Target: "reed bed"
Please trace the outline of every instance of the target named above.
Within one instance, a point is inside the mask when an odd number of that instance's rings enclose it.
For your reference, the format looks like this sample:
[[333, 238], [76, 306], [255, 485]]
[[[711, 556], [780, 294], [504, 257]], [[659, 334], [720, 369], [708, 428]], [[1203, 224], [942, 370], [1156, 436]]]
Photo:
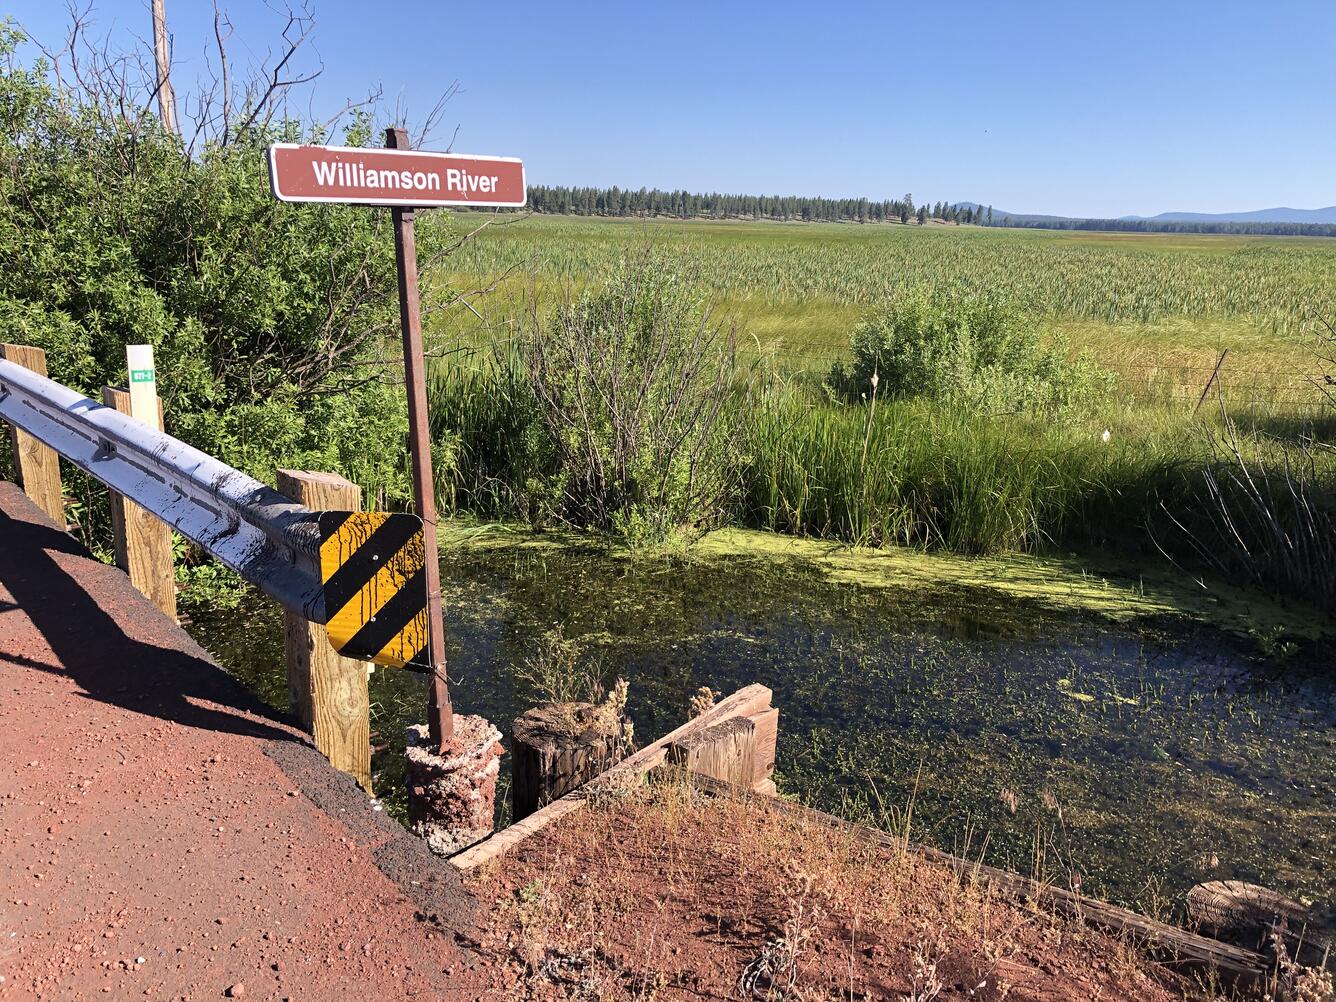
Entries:
[[[1285, 334], [1303, 331], [1313, 317], [1336, 315], [1336, 250], [1331, 241], [1300, 238], [1087, 234], [928, 226], [681, 222], [552, 217], [533, 217], [490, 229], [451, 258], [451, 270], [464, 275], [493, 276], [519, 270], [563, 283], [581, 283], [606, 272], [632, 246], [650, 240], [674, 258], [698, 271], [715, 297], [757, 298], [768, 304], [801, 304], [824, 300], [836, 305], [870, 306], [906, 289], [961, 284], [1015, 298], [1031, 311], [1048, 316], [1090, 320], [1149, 322], [1162, 317], [1247, 318], [1270, 332]], [[448, 225], [476, 224], [476, 215]]]
[[[462, 276], [518, 271], [491, 296], [434, 323], [438, 346], [450, 348], [432, 376], [432, 418], [455, 508], [485, 517], [543, 521], [536, 499], [553, 474], [550, 448], [511, 350], [516, 308], [564, 288], [594, 286], [622, 257], [652, 241], [659, 259], [686, 272], [714, 294], [721, 313], [740, 320], [739, 373], [732, 400], [741, 448], [726, 518], [735, 524], [869, 545], [903, 545], [975, 554], [1103, 547], [1145, 560], [1171, 559], [1190, 571], [1221, 571], [1274, 591], [1336, 604], [1336, 552], [1328, 542], [1336, 515], [1336, 412], [1313, 382], [1320, 371], [1307, 336], [1315, 316], [1336, 315], [1336, 242], [1290, 239], [1079, 234], [876, 226], [685, 223], [536, 218], [490, 229], [434, 279], [467, 288]], [[902, 289], [948, 286], [1010, 295], [1078, 351], [1084, 349], [1117, 375], [1111, 394], [1065, 415], [1003, 413], [921, 398], [839, 402], [822, 386], [834, 363], [850, 358], [849, 333], [858, 318]], [[1230, 357], [1200, 405], [1213, 366], [1226, 346]]]

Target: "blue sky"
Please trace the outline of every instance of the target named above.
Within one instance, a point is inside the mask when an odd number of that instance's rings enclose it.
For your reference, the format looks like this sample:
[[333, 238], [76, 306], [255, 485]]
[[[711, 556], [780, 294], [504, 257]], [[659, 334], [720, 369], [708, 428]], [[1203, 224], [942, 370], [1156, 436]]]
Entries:
[[[734, 192], [977, 200], [1012, 211], [1096, 216], [1336, 205], [1336, 2], [1309, 2], [1103, 2], [745, 3], [572, 3], [315, 0], [315, 44], [326, 67], [315, 97], [316, 108], [333, 108], [376, 84], [420, 116], [454, 79], [464, 88], [449, 106], [438, 146], [458, 127], [457, 151], [522, 156], [532, 183], [676, 187]], [[166, 0], [179, 76], [197, 73], [212, 39], [212, 11], [206, 0]], [[236, 25], [238, 42], [261, 54], [281, 24], [261, 0], [220, 0]], [[99, 26], [124, 37], [149, 35], [148, 0], [101, 0], [94, 5]], [[64, 14], [55, 0], [10, 0], [9, 12], [43, 40], [58, 38]]]

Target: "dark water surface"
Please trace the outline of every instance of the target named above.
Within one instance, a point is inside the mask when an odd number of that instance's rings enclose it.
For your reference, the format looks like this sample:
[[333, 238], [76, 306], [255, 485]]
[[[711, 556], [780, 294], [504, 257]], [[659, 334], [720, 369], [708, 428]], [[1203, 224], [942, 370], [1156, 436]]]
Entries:
[[[503, 730], [533, 699], [515, 673], [543, 633], [560, 624], [611, 677], [630, 681], [630, 709], [641, 744], [684, 721], [689, 698], [702, 684], [727, 693], [755, 681], [772, 687], [781, 715], [777, 778], [781, 792], [814, 806], [887, 827], [900, 827], [911, 804], [913, 838], [1064, 885], [1079, 877], [1084, 892], [1167, 916], [1176, 913], [1189, 886], [1204, 879], [1245, 878], [1312, 901], [1331, 919], [1336, 881], [1336, 671], [1303, 654], [1274, 664], [1213, 631], [1169, 623], [1135, 629], [1006, 598], [991, 590], [870, 588], [832, 582], [804, 563], [763, 558], [629, 560], [595, 549], [466, 549], [447, 553], [444, 567], [452, 692], [457, 712], [483, 713]], [[280, 615], [272, 604], [257, 602], [238, 610], [192, 609], [192, 632], [227, 666], [276, 706], [286, 704]], [[417, 675], [377, 670], [371, 682], [378, 791], [394, 809], [398, 804], [404, 725], [422, 720], [426, 685]]]

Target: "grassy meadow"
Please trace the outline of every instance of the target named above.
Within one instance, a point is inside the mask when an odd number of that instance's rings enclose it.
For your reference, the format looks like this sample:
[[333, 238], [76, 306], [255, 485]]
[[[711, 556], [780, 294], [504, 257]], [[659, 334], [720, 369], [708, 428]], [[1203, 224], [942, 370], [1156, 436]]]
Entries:
[[[1123, 377], [1125, 389], [1146, 396], [1197, 396], [1222, 350], [1230, 350], [1225, 376], [1246, 401], [1262, 405], [1284, 400], [1310, 406], [1315, 402], [1305, 378], [1315, 370], [1307, 334], [1318, 319], [1336, 317], [1336, 243], [1319, 239], [1169, 234], [1125, 234], [939, 226], [640, 220], [539, 216], [516, 219], [504, 217], [454, 254], [435, 278], [459, 290], [474, 290], [507, 275], [495, 294], [471, 302], [488, 322], [502, 325], [513, 309], [514, 298], [535, 287], [540, 296], [598, 281], [620, 257], [650, 243], [680, 262], [709, 290], [718, 314], [739, 324], [750, 352], [774, 356], [785, 368], [825, 370], [849, 349], [849, 331], [863, 311], [907, 288], [958, 284], [1011, 295]], [[454, 309], [439, 324], [453, 333], [483, 326], [476, 316]], [[459, 213], [446, 224], [460, 235], [493, 217]]]
[[[1322, 319], [1336, 318], [1336, 242], [1302, 238], [1061, 232], [940, 226], [722, 222], [501, 216], [426, 277], [467, 300], [431, 316], [429, 332], [440, 354], [432, 393], [440, 434], [451, 437], [458, 508], [486, 517], [525, 517], [515, 499], [542, 471], [505, 452], [504, 438], [523, 434], [497, 406], [524, 388], [496, 376], [521, 316], [535, 303], [540, 314], [575, 290], [599, 287], [619, 260], [649, 247], [707, 294], [715, 318], [737, 327], [740, 376], [731, 434], [741, 445], [738, 489], [724, 520], [786, 533], [975, 553], [1102, 548], [1229, 573], [1271, 589], [1327, 600], [1321, 578], [1333, 464], [1328, 446], [1336, 421], [1315, 381], [1323, 371], [1315, 352]], [[1040, 332], [1110, 373], [1110, 392], [1060, 415], [972, 409], [923, 398], [840, 401], [823, 384], [835, 363], [850, 359], [850, 334], [860, 318], [895, 298], [924, 288], [1003, 296], [1019, 304]], [[438, 222], [433, 239], [456, 238], [493, 217], [463, 213]], [[1196, 405], [1221, 353], [1228, 351], [1218, 382], [1199, 410]]]

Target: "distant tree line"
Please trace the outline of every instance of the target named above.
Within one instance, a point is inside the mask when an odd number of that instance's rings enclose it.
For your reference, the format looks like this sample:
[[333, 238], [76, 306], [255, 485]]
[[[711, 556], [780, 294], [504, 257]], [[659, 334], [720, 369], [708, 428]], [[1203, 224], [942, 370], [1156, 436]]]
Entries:
[[588, 216], [660, 216], [682, 218], [874, 223], [889, 222], [926, 224], [931, 221], [989, 226], [1069, 230], [1336, 237], [1336, 225], [1275, 222], [1227, 222], [1154, 220], [1033, 218], [995, 213], [992, 207], [965, 203], [939, 202], [916, 204], [911, 194], [889, 200], [698, 193], [676, 190], [549, 186], [537, 185], [528, 188], [529, 208], [540, 213]]
[[528, 190], [530, 208], [535, 212], [595, 216], [661, 216], [691, 218], [847, 222], [869, 223], [889, 221], [927, 223], [930, 219], [946, 222], [987, 224], [990, 210], [945, 202], [916, 205], [911, 193], [897, 199], [875, 201], [864, 198], [831, 198], [788, 196], [768, 196], [689, 192], [684, 190], [636, 189], [552, 186], [531, 186]]

